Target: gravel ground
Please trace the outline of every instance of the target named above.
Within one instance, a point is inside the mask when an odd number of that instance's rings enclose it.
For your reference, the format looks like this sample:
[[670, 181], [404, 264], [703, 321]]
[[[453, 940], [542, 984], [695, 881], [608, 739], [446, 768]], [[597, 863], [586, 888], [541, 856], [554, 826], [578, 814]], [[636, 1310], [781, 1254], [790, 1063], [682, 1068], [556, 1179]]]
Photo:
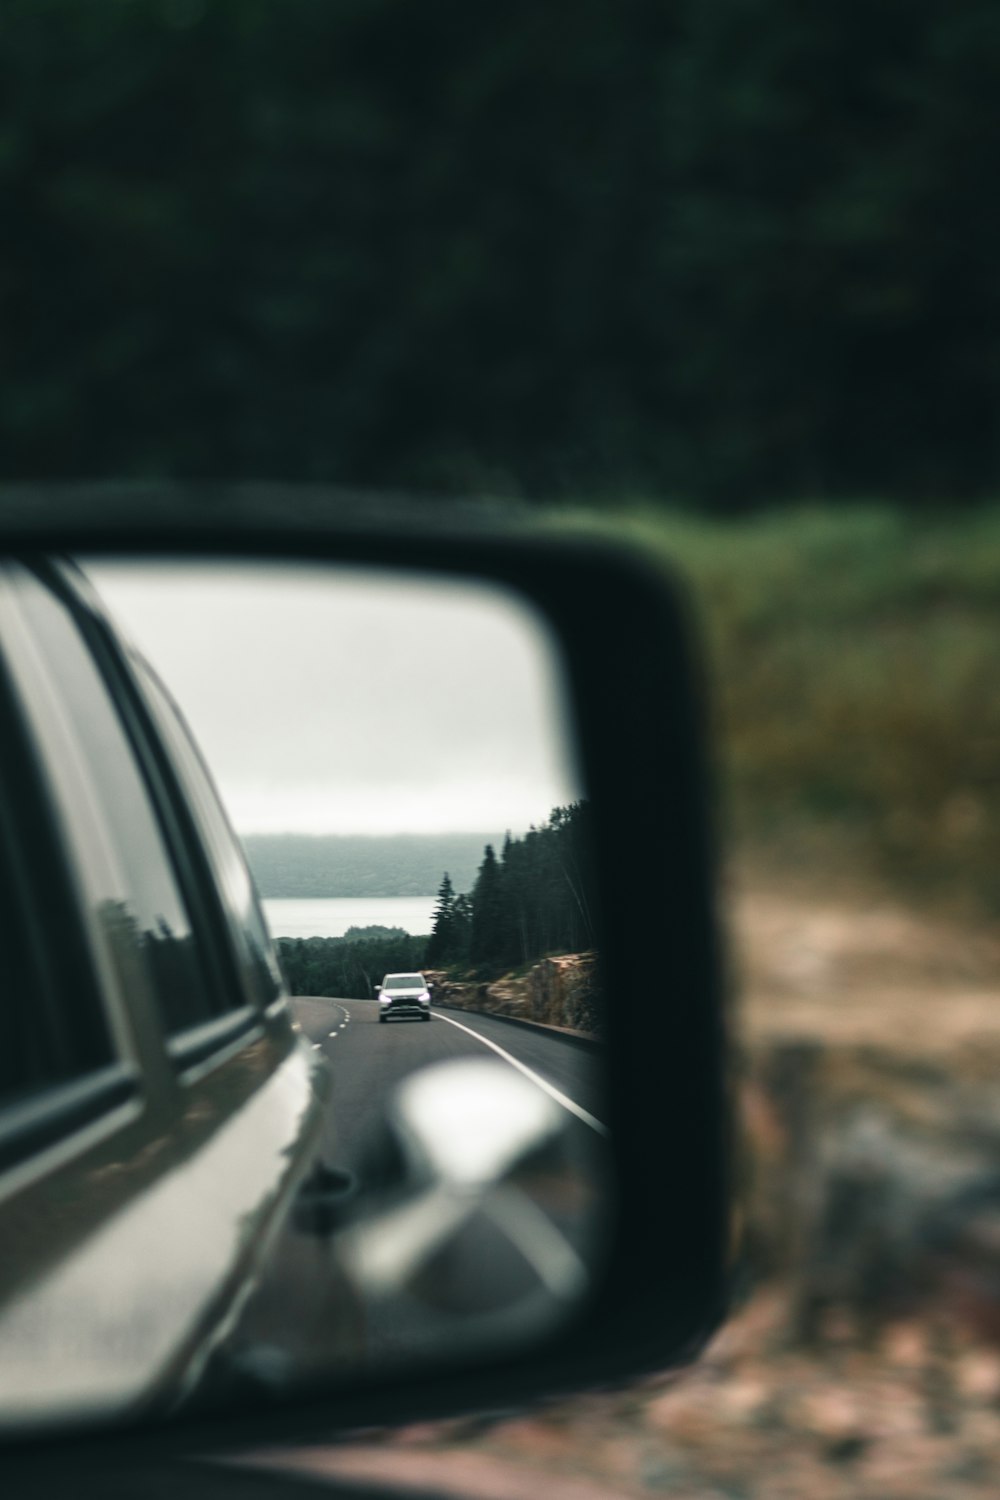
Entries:
[[1000, 1493], [1000, 1349], [933, 1315], [886, 1325], [875, 1343], [864, 1345], [849, 1320], [832, 1321], [823, 1344], [804, 1351], [788, 1341], [788, 1301], [780, 1288], [765, 1288], [735, 1315], [693, 1371], [648, 1379], [623, 1391], [590, 1393], [524, 1416], [436, 1424], [366, 1437], [366, 1441], [275, 1456], [279, 1466], [356, 1482], [389, 1483], [412, 1495], [464, 1496], [468, 1500], [644, 1500], [657, 1495], [696, 1500], [944, 1500], [985, 1500]]

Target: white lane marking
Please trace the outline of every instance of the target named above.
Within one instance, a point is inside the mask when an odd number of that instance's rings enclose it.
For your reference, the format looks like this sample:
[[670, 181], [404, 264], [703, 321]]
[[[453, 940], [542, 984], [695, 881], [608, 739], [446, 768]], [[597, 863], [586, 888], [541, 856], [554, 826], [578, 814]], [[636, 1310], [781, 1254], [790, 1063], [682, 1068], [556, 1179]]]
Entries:
[[314, 1050], [321, 1050], [321, 1043], [317, 1042], [312, 1044]]
[[483, 1204], [483, 1210], [520, 1251], [553, 1296], [565, 1298], [568, 1302], [578, 1300], [586, 1290], [590, 1279], [584, 1263], [568, 1240], [556, 1227], [548, 1215], [522, 1191], [508, 1187], [494, 1187]]
[[439, 1014], [436, 1018], [458, 1028], [493, 1050], [545, 1092], [558, 1103], [582, 1120], [601, 1135], [610, 1138], [610, 1131], [606, 1125], [570, 1098], [564, 1094], [533, 1070], [514, 1057], [493, 1041], [468, 1027], [450, 1018]]
[[332, 1031], [328, 1034], [330, 1038], [335, 1038], [337, 1033], [335, 1032], [337, 1031]]

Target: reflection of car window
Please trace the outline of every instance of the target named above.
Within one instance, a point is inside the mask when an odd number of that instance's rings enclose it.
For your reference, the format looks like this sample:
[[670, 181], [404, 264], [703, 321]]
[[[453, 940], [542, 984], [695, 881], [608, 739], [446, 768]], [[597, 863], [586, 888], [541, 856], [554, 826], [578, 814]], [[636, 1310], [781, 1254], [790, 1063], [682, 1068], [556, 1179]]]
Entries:
[[0, 932], [0, 992], [4, 996], [0, 1009], [0, 1099], [51, 1080], [60, 1073], [46, 1029], [44, 1013], [34, 994], [35, 980], [26, 947], [23, 921], [16, 909], [16, 892], [4, 859], [0, 856], [0, 906], [3, 916]]
[[[92, 915], [101, 931], [126, 992], [147, 984], [155, 995], [169, 1032], [206, 1022], [217, 1013], [218, 1004], [206, 984], [197, 941], [132, 744], [109, 695], [108, 688], [67, 607], [29, 573], [19, 571], [17, 597], [45, 667], [50, 689], [43, 711], [34, 713], [34, 728], [41, 741], [56, 797], [82, 869]], [[87, 824], [76, 802], [83, 790], [92, 820]], [[95, 848], [93, 816], [95, 812], [103, 848]]]
[[72, 1078], [109, 1062], [112, 1056], [106, 1028], [91, 1007], [81, 1003], [84, 990], [83, 975], [77, 975], [75, 1015], [66, 1016], [58, 1006], [36, 946], [32, 941], [31, 920], [10, 860], [13, 846], [5, 807], [0, 848], [0, 1082], [0, 1103], [5, 1105], [23, 1095]]
[[130, 658], [131, 665], [142, 686], [145, 697], [155, 717], [157, 728], [171, 750], [175, 772], [180, 777], [187, 802], [195, 816], [211, 863], [214, 881], [225, 905], [230, 931], [239, 959], [245, 993], [259, 1005], [266, 1006], [283, 993], [283, 983], [246, 864], [206, 768], [170, 696], [140, 656]]

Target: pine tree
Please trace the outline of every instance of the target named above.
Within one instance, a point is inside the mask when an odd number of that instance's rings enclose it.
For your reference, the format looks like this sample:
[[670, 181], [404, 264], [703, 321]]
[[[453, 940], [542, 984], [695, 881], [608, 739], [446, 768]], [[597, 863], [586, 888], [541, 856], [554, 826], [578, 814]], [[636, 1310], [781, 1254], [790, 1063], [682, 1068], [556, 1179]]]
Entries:
[[483, 977], [555, 952], [572, 952], [593, 946], [595, 939], [590, 817], [589, 803], [582, 801], [554, 809], [546, 822], [516, 839], [507, 833], [499, 860], [492, 845], [487, 845], [471, 896], [456, 894], [442, 884], [435, 915], [435, 935], [438, 930], [438, 914], [448, 911], [447, 946], [434, 942], [433, 962], [473, 965]]
[[455, 894], [449, 874], [445, 872], [439, 888], [431, 935], [428, 941], [425, 960], [428, 967], [434, 967], [448, 963], [454, 958], [455, 940]]
[[502, 871], [491, 844], [485, 846], [484, 856], [472, 894], [472, 918], [470, 948], [470, 960], [484, 970], [496, 967], [505, 958], [505, 907], [502, 885]]
[[473, 910], [470, 895], [460, 894], [455, 897], [452, 933], [453, 937], [452, 962], [463, 966], [469, 962]]

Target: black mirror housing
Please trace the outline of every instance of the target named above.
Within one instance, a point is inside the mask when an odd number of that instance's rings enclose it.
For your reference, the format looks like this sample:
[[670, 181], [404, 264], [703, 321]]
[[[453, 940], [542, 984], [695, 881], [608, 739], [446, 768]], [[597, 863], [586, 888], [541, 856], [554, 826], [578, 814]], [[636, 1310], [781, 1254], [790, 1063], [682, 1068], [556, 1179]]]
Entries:
[[548, 620], [562, 649], [593, 818], [603, 985], [607, 1000], [607, 1111], [617, 1214], [602, 1282], [582, 1311], [528, 1354], [494, 1361], [309, 1391], [238, 1417], [203, 1415], [179, 1425], [115, 1435], [115, 1445], [156, 1442], [172, 1448], [327, 1437], [336, 1429], [406, 1421], [522, 1402], [536, 1395], [618, 1380], [692, 1358], [717, 1325], [725, 1309], [727, 1236], [727, 1123], [721, 967], [701, 673], [691, 623], [679, 585], [634, 551], [490, 509], [433, 506], [290, 487], [140, 491], [123, 486], [42, 490], [24, 486], [0, 493], [0, 546], [5, 556], [70, 555], [267, 559], [375, 566], [499, 583], [527, 599]]

